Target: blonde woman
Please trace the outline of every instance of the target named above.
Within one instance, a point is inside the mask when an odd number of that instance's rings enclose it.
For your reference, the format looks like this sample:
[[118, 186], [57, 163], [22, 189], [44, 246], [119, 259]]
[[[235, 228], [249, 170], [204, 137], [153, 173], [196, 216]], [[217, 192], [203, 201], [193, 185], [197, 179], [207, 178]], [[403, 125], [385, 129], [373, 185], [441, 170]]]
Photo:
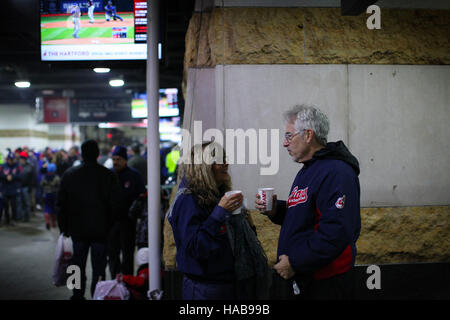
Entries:
[[168, 219], [172, 227], [177, 250], [176, 258], [178, 270], [184, 273], [182, 298], [186, 300], [209, 300], [232, 299], [236, 298], [234, 259], [232, 247], [227, 232], [227, 221], [231, 216], [231, 212], [241, 207], [243, 200], [242, 194], [234, 194], [228, 197], [224, 196], [225, 192], [231, 191], [231, 182], [223, 149], [220, 145], [214, 142], [194, 146], [191, 152], [189, 163], [181, 163], [179, 169], [179, 190], [168, 215]]

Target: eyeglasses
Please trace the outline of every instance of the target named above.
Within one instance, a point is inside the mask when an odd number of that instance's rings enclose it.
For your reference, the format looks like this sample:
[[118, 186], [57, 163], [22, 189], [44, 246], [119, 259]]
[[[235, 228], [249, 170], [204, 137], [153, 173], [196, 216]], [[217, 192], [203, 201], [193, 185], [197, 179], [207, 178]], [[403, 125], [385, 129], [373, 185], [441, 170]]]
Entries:
[[290, 143], [295, 136], [303, 132], [309, 130], [307, 129], [302, 129], [302, 130], [292, 133], [291, 132], [285, 133], [284, 138], [284, 140]]
[[294, 133], [292, 133], [290, 132], [285, 134], [284, 136], [284, 140], [290, 143], [294, 137], [300, 133], [301, 131], [300, 132], [298, 131]]

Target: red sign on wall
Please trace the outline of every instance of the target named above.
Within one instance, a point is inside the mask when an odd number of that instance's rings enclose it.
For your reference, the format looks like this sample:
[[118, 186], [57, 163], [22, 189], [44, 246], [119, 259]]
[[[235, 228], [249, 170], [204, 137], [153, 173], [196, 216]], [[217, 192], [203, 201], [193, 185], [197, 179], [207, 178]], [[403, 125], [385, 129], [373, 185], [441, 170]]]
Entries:
[[43, 106], [44, 114], [44, 123], [68, 123], [69, 100], [66, 98], [62, 98], [44, 97], [44, 102]]

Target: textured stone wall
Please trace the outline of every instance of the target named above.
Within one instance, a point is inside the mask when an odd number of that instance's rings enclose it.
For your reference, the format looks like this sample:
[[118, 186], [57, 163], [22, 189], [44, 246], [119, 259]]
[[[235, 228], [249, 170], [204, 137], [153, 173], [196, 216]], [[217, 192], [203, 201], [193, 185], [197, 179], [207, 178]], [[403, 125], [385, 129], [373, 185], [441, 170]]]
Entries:
[[211, 12], [196, 13], [192, 16], [186, 36], [186, 45], [184, 71], [185, 78], [189, 67], [211, 67], [221, 64], [373, 64], [450, 64], [450, 10], [429, 10], [381, 9], [381, 30], [368, 30], [366, 26], [367, 14], [356, 16], [341, 16], [340, 8], [224, 8], [216, 8]]
[[[357, 243], [358, 254], [356, 264], [406, 263], [427, 262], [450, 262], [450, 206], [445, 206], [433, 207], [381, 208], [362, 208], [361, 212], [362, 226], [361, 233]], [[268, 257], [270, 266], [276, 262], [276, 252], [280, 227], [274, 224], [266, 217], [252, 210], [251, 214], [257, 228], [258, 237]], [[169, 269], [175, 269], [175, 259], [176, 249], [170, 224], [166, 221], [164, 229], [165, 243], [163, 254], [166, 265]]]
[[[186, 57], [185, 61], [188, 66], [210, 67], [219, 64], [285, 64], [318, 63], [397, 64], [450, 64], [450, 10], [425, 10], [381, 9], [381, 30], [367, 30], [366, 20], [369, 15], [351, 16], [341, 16], [340, 8], [225, 8], [223, 13], [219, 7], [210, 12], [196, 13], [192, 17], [186, 37]], [[200, 45], [197, 65], [197, 41]], [[225, 44], [225, 58], [222, 62], [223, 50]]]

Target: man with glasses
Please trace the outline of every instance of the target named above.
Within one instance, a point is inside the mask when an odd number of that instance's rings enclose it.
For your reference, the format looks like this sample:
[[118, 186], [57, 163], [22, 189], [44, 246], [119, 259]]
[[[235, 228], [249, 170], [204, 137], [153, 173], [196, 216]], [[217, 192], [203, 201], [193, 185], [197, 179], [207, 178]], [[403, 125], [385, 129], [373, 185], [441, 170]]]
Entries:
[[314, 106], [297, 105], [284, 114], [286, 123], [283, 145], [293, 160], [304, 165], [295, 178], [287, 201], [278, 201], [275, 194], [272, 211], [266, 211], [265, 203], [257, 196], [255, 207], [270, 218], [273, 222], [281, 225], [277, 254], [279, 259], [274, 268], [282, 278], [293, 280], [294, 291], [299, 299], [351, 299], [353, 295], [353, 270], [356, 254], [356, 242], [359, 236], [361, 226], [360, 207], [359, 163], [346, 147], [342, 141], [326, 143], [329, 127], [328, 117]]

